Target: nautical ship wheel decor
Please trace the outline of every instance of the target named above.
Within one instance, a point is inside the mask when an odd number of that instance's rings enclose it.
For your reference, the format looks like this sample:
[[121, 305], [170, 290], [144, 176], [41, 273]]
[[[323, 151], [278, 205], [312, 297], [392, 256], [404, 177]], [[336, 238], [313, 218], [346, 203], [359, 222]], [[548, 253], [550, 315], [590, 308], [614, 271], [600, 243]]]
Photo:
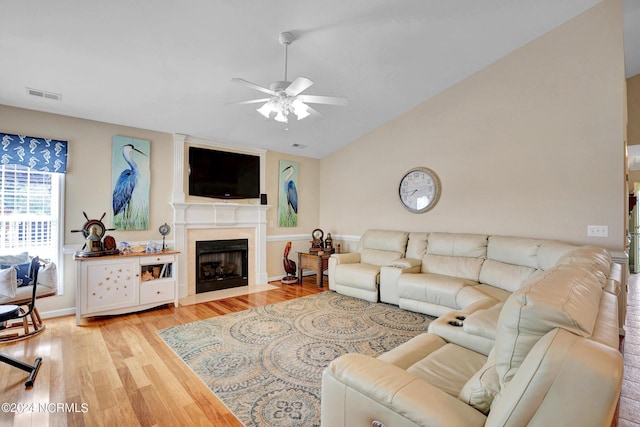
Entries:
[[[95, 232], [100, 238], [102, 240], [106, 231], [116, 230], [113, 228], [107, 228], [102, 221], [106, 214], [106, 212], [98, 219], [90, 219], [87, 214], [83, 212], [86, 221], [81, 229], [71, 230], [71, 232], [82, 232], [85, 239], [91, 234], [91, 230], [95, 227]], [[82, 250], [75, 253], [75, 256], [80, 257], [90, 257], [119, 254], [119, 249], [112, 249], [96, 252], [85, 251], [86, 247], [86, 243], [82, 246]]]

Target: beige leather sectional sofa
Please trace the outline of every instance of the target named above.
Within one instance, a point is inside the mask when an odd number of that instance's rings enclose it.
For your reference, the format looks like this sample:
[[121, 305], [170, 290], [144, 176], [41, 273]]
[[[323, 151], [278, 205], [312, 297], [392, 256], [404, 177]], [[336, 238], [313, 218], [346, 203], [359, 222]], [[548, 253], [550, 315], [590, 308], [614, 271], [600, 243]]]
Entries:
[[429, 331], [376, 358], [357, 354], [348, 354], [334, 360], [324, 372], [322, 383], [322, 425], [331, 427], [367, 425], [394, 426], [608, 426], [613, 418], [621, 387], [623, 363], [618, 347], [618, 312], [619, 267], [613, 264], [607, 250], [587, 246], [579, 247], [559, 242], [524, 238], [448, 233], [410, 233], [371, 229], [361, 239], [357, 254], [335, 254], [329, 261], [329, 289], [348, 295], [395, 304], [403, 308], [438, 316], [429, 326]]

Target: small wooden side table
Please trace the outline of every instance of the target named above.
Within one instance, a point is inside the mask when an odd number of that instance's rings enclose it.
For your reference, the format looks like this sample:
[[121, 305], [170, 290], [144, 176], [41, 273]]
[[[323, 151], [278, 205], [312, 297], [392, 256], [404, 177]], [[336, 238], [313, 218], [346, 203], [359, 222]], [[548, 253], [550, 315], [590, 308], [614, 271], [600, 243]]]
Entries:
[[323, 272], [328, 269], [328, 261], [331, 254], [327, 253], [320, 255], [313, 253], [298, 252], [298, 277], [299, 283], [302, 283], [303, 269], [310, 269], [316, 273], [316, 283], [318, 288], [323, 288]]

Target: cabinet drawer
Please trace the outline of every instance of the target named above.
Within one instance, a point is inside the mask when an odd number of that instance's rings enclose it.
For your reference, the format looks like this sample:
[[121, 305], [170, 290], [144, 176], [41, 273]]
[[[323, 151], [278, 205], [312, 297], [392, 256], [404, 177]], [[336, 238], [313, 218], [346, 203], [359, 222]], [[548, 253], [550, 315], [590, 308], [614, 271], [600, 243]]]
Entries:
[[161, 281], [156, 279], [155, 281], [141, 282], [140, 287], [140, 304], [146, 304], [165, 301], [173, 301], [175, 294], [175, 282], [172, 280]]
[[175, 261], [174, 255], [151, 255], [149, 256], [144, 256], [140, 258], [140, 265], [162, 264], [167, 263], [171, 263]]

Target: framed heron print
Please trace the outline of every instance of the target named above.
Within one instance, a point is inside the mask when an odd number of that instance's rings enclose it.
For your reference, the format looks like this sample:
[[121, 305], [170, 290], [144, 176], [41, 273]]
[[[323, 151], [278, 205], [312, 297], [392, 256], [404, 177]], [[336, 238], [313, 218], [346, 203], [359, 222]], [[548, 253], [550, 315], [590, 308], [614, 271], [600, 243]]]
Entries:
[[150, 179], [150, 141], [121, 136], [114, 136], [112, 140], [112, 205], [113, 225], [116, 230], [149, 230], [149, 201]]
[[279, 188], [278, 211], [278, 225], [281, 227], [293, 227], [297, 226], [298, 212], [298, 163], [292, 161], [280, 160], [279, 167]]

